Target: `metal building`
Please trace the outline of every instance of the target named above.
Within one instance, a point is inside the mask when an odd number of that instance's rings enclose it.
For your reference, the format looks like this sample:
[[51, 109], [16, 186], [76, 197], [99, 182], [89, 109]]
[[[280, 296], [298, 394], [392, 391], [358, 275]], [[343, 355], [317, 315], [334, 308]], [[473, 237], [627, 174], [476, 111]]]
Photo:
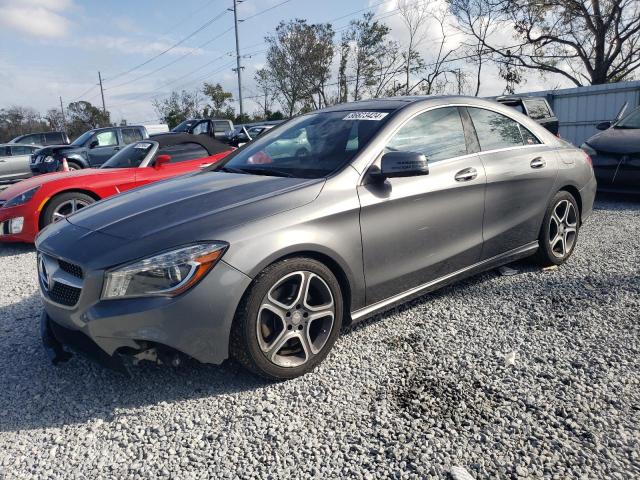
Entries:
[[559, 130], [560, 136], [578, 146], [588, 138], [597, 132], [596, 125], [601, 122], [614, 120], [623, 105], [628, 102], [627, 114], [640, 104], [640, 81], [631, 81], [618, 83], [524, 93], [520, 95], [540, 96], [545, 97], [554, 111], [560, 122]]

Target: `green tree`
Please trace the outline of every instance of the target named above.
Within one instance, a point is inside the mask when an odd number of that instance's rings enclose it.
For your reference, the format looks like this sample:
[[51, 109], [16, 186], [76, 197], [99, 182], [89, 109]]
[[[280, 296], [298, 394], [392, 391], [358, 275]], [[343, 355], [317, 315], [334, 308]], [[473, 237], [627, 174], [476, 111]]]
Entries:
[[68, 122], [68, 127], [67, 132], [71, 138], [75, 138], [87, 130], [100, 127], [105, 127], [111, 125], [110, 116], [109, 112], [104, 112], [99, 108], [86, 101], [77, 101], [69, 104], [67, 108]]
[[209, 103], [205, 107], [203, 111], [203, 117], [231, 118], [235, 115], [231, 104], [233, 101], [233, 97], [232, 93], [225, 91], [219, 83], [213, 84], [205, 82], [202, 91]]
[[181, 92], [173, 91], [167, 98], [160, 100], [158, 99], [154, 100], [153, 105], [158, 117], [171, 128], [175, 127], [184, 120], [201, 117], [202, 113], [200, 109], [201, 100], [198, 91], [190, 92], [183, 90]]

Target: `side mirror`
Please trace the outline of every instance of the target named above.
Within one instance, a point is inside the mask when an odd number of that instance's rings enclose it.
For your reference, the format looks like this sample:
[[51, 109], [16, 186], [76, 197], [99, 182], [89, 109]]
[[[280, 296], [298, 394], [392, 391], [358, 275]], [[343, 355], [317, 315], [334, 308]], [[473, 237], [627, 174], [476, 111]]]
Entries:
[[374, 177], [383, 178], [406, 177], [425, 175], [429, 174], [428, 161], [424, 154], [413, 152], [406, 152], [395, 151], [384, 154], [381, 160], [381, 167], [378, 171], [374, 173]]
[[609, 121], [603, 121], [605, 122], [598, 123], [595, 127], [599, 130], [606, 130], [611, 127], [612, 123]]
[[96, 140], [92, 140], [89, 144], [88, 148], [90, 149], [97, 148], [95, 147], [99, 146], [99, 142], [96, 138]]
[[160, 169], [164, 165], [170, 162], [171, 160], [171, 156], [166, 154], [162, 154], [164, 155], [159, 155], [156, 159], [154, 163], [154, 168], [156, 169]]

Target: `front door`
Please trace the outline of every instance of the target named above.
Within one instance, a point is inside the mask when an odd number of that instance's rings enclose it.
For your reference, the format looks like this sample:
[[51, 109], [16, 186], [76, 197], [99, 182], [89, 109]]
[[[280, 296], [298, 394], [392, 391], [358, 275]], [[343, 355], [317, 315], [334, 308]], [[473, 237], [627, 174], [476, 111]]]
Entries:
[[484, 209], [485, 175], [483, 165], [466, 138], [458, 107], [446, 107], [427, 111], [415, 116], [397, 131], [388, 143], [385, 151], [411, 151], [425, 154], [429, 163], [429, 175], [387, 179], [383, 181], [365, 181], [358, 189], [361, 206], [361, 224], [367, 303], [374, 303], [474, 264], [479, 260], [482, 247], [482, 224]]
[[113, 156], [120, 148], [117, 133], [115, 129], [111, 129], [98, 132], [91, 141], [90, 144], [95, 141], [98, 143], [93, 148], [89, 148], [88, 153], [89, 162], [91, 167], [99, 167]]
[[553, 149], [546, 146], [528, 129], [511, 118], [491, 110], [476, 107], [467, 109], [475, 128], [481, 149], [480, 156], [485, 167], [487, 183], [483, 232], [484, 242], [482, 258], [487, 259], [520, 247], [537, 240], [549, 196], [554, 185], [557, 173], [557, 154]]

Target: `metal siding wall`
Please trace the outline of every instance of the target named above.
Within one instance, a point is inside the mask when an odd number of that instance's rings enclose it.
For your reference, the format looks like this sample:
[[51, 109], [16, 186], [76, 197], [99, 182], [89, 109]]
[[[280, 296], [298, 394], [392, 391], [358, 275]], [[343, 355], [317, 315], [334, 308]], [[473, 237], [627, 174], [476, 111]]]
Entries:
[[523, 95], [546, 97], [560, 122], [560, 135], [565, 139], [577, 145], [581, 144], [592, 135], [597, 132], [596, 125], [603, 121], [613, 120], [625, 102], [629, 103], [627, 114], [640, 104], [640, 81], [631, 81], [612, 84], [588, 86], [567, 89], [535, 92], [521, 93]]

